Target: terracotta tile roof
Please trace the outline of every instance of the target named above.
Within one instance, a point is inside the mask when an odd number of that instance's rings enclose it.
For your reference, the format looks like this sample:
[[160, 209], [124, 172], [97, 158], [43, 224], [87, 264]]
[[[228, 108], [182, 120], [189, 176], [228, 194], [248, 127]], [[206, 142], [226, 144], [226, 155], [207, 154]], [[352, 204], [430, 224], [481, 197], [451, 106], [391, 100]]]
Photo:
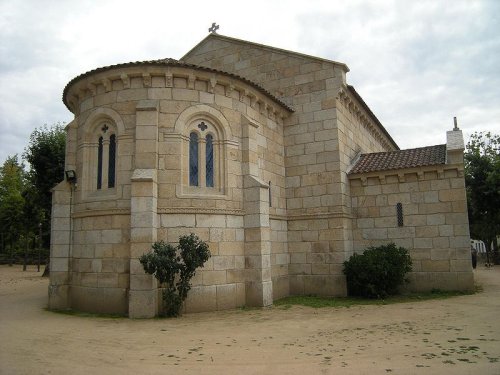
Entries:
[[372, 172], [416, 167], [446, 164], [446, 144], [442, 145], [430, 146], [426, 147], [386, 152], [362, 154], [359, 159], [349, 173], [352, 174]]

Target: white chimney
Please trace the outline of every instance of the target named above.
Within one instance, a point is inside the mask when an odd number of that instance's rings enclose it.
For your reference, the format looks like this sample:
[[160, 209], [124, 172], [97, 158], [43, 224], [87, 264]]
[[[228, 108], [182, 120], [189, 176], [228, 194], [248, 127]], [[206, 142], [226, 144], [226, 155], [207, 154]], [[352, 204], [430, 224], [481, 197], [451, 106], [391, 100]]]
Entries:
[[447, 152], [446, 161], [447, 164], [452, 164], [463, 163], [463, 152], [465, 148], [464, 143], [463, 135], [461, 130], [457, 127], [457, 120], [454, 116], [454, 129], [450, 131], [447, 131], [447, 139], [446, 148]]

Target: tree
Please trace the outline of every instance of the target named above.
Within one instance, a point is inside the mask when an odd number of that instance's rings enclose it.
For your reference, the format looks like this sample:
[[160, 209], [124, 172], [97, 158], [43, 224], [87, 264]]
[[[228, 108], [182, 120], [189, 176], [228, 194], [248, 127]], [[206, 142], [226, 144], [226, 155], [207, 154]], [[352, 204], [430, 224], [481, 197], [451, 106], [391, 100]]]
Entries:
[[481, 240], [485, 243], [487, 252], [488, 263], [490, 260], [491, 245], [493, 242], [494, 260], [497, 265], [499, 260], [498, 253], [498, 246], [496, 237], [500, 232], [500, 135], [480, 132], [472, 135], [466, 147], [466, 152], [464, 156], [465, 166], [465, 177], [468, 205], [469, 221], [471, 236]]
[[153, 252], [142, 255], [139, 259], [146, 273], [154, 275], [159, 282], [165, 286], [163, 293], [163, 299], [166, 316], [173, 317], [179, 316], [182, 304], [191, 288], [190, 280], [195, 274], [197, 268], [203, 267], [205, 262], [210, 258], [210, 253], [208, 245], [203, 241], [198, 238], [194, 233], [179, 237], [179, 245], [175, 247], [162, 241], [156, 242], [152, 245]]
[[22, 193], [25, 185], [25, 175], [24, 166], [18, 160], [17, 155], [7, 158], [0, 170], [0, 228], [3, 244], [9, 244], [10, 250], [10, 259], [12, 260], [13, 251], [16, 246], [24, 227], [24, 215], [25, 201]]
[[[26, 199], [30, 207], [26, 208], [32, 219], [28, 225], [35, 227], [41, 222], [44, 233], [50, 233], [51, 203], [52, 194], [51, 189], [64, 178], [65, 152], [66, 133], [62, 124], [58, 123], [49, 128], [45, 125], [39, 129], [35, 129], [31, 135], [29, 144], [23, 156], [30, 165], [29, 180], [33, 188], [26, 191]], [[44, 238], [44, 247], [48, 247], [50, 242], [50, 236]]]

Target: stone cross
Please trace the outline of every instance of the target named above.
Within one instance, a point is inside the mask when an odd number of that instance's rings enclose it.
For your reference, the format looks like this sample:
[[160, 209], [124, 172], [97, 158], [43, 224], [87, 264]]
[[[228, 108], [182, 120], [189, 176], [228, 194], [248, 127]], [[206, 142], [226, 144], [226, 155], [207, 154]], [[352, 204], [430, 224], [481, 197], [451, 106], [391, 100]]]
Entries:
[[212, 33], [217, 33], [215, 32], [219, 29], [219, 25], [216, 25], [215, 21], [213, 24], [212, 22], [212, 26], [207, 30]]
[[108, 128], [107, 124], [103, 124], [105, 125], [100, 129], [105, 133], [106, 133], [109, 128]]

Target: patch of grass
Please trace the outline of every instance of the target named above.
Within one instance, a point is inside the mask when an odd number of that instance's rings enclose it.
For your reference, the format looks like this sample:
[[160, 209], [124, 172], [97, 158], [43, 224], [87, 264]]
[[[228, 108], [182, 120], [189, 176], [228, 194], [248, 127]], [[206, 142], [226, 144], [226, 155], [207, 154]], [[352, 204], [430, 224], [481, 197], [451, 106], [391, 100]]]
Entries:
[[414, 293], [391, 296], [383, 299], [373, 299], [357, 297], [331, 297], [309, 296], [290, 296], [274, 301], [274, 305], [287, 308], [292, 305], [299, 305], [316, 308], [331, 307], [339, 308], [343, 306], [347, 308], [356, 305], [383, 305], [399, 303], [405, 303], [449, 298], [459, 296], [474, 294], [474, 292], [444, 291], [438, 290], [434, 290], [426, 293]]
[[88, 318], [98, 318], [117, 319], [126, 318], [126, 316], [118, 314], [95, 313], [82, 312], [69, 309], [61, 310], [50, 310], [46, 308], [45, 310], [51, 312], [59, 314], [66, 315], [81, 317]]

